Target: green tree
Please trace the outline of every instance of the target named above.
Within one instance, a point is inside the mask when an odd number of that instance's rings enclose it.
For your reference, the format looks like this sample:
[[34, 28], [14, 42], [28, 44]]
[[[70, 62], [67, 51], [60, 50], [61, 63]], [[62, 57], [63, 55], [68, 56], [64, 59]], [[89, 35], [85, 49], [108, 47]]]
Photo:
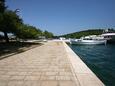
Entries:
[[18, 31], [15, 35], [20, 38], [25, 39], [33, 39], [38, 38], [38, 36], [42, 34], [42, 31], [41, 30], [36, 28], [36, 27], [25, 24], [22, 24], [18, 30], [16, 31]]
[[43, 33], [46, 38], [53, 38], [53, 33], [49, 32], [45, 30], [44, 33]]
[[0, 0], [0, 32], [1, 30], [4, 34], [6, 42], [9, 42], [9, 39], [7, 34], [9, 33], [13, 33], [15, 35], [19, 38], [26, 39], [34, 38], [38, 38], [38, 36], [43, 35], [44, 35], [48, 38], [52, 38], [53, 36], [53, 34], [52, 33], [47, 31], [43, 32], [39, 29], [36, 28], [36, 27], [29, 25], [24, 24], [22, 20], [16, 13], [16, 11], [9, 10], [5, 9], [8, 7], [5, 7], [5, 0]]
[[4, 13], [5, 9], [6, 9], [5, 4], [5, 0], [0, 0], [0, 13]]
[[99, 35], [103, 33], [103, 29], [89, 29], [91, 30], [86, 30], [78, 32], [67, 34], [59, 36], [60, 37], [73, 38], [79, 38], [84, 36], [93, 35]]
[[7, 7], [5, 5], [5, 0], [0, 0], [0, 32], [1, 30], [4, 34], [6, 42], [9, 42], [9, 39], [7, 33], [15, 33], [20, 23], [22, 23], [22, 21], [16, 13], [17, 12], [10, 11], [12, 10], [8, 10], [6, 9]]
[[7, 33], [16, 33], [18, 29], [18, 28], [22, 23], [22, 19], [20, 19], [20, 18], [16, 13], [16, 12], [10, 10], [6, 10], [3, 14], [0, 15], [0, 32], [1, 30], [4, 34], [6, 42], [9, 42], [9, 39]]

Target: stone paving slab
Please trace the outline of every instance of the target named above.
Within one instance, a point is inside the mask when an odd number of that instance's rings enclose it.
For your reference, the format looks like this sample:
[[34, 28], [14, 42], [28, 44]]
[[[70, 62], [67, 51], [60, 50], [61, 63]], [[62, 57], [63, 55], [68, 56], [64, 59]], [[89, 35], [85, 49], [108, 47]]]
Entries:
[[[79, 68], [75, 68], [79, 70], [75, 70], [73, 73], [74, 68], [72, 65], [70, 58], [68, 58], [67, 49], [66, 51], [65, 44], [62, 43], [64, 42], [48, 42], [47, 44], [35, 48], [19, 54], [0, 60], [0, 86], [104, 86], [102, 85], [94, 85], [94, 82], [92, 85], [90, 84], [85, 83], [86, 80], [88, 83], [92, 83], [93, 79], [90, 78], [88, 77], [92, 77], [93, 76], [88, 76], [84, 74], [80, 74], [79, 72], [80, 66], [82, 65], [78, 64]], [[88, 68], [81, 69], [83, 73]], [[76, 65], [75, 63], [76, 61], [73, 61], [73, 63], [77, 67], [77, 63]], [[79, 73], [79, 76], [78, 74], [76, 78], [76, 73]], [[80, 60], [78, 60], [79, 62], [76, 62], [78, 63], [80, 62]], [[89, 78], [90, 79], [87, 80], [87, 78]], [[88, 81], [88, 80], [90, 80], [91, 79], [91, 81]]]
[[69, 60], [67, 59], [67, 55], [62, 42], [48, 42], [49, 43], [45, 43], [47, 44], [35, 48], [19, 54], [0, 60], [0, 86], [71, 86], [78, 86], [80, 85], [76, 85], [76, 83], [74, 79], [73, 73], [72, 73]]

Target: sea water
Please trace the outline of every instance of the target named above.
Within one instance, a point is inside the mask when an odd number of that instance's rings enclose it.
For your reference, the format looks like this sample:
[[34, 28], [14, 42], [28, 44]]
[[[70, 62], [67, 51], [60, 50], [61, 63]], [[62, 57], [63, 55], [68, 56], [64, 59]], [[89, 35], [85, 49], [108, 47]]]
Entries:
[[105, 45], [69, 45], [76, 54], [80, 56], [80, 57], [86, 64], [100, 79], [106, 86], [115, 86], [115, 44], [109, 44]]

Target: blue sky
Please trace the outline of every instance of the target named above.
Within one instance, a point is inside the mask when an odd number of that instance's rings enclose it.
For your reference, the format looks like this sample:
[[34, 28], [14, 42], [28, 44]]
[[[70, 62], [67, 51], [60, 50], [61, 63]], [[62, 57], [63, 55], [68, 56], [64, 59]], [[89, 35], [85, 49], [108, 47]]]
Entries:
[[41, 29], [42, 30], [47, 30], [52, 32], [56, 35], [57, 35], [74, 32], [83, 30], [87, 29], [98, 28], [102, 28], [115, 27], [115, 0], [6, 0], [6, 5], [8, 5], [9, 9], [15, 10], [15, 9], [19, 8], [20, 10], [20, 12], [18, 13], [24, 21], [24, 23], [29, 24]]

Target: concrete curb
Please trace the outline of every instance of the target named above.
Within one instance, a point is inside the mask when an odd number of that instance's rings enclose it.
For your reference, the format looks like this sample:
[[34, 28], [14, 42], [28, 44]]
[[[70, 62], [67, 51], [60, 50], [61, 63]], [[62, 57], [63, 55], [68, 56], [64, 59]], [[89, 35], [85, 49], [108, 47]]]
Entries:
[[64, 41], [63, 44], [66, 50], [68, 59], [69, 59], [72, 66], [73, 67], [71, 67], [74, 73], [76, 80], [80, 83], [76, 83], [79, 84], [81, 86], [105, 86], [99, 78], [91, 71], [85, 63], [81, 60], [79, 56], [75, 54], [71, 48], [69, 47], [68, 46]]

